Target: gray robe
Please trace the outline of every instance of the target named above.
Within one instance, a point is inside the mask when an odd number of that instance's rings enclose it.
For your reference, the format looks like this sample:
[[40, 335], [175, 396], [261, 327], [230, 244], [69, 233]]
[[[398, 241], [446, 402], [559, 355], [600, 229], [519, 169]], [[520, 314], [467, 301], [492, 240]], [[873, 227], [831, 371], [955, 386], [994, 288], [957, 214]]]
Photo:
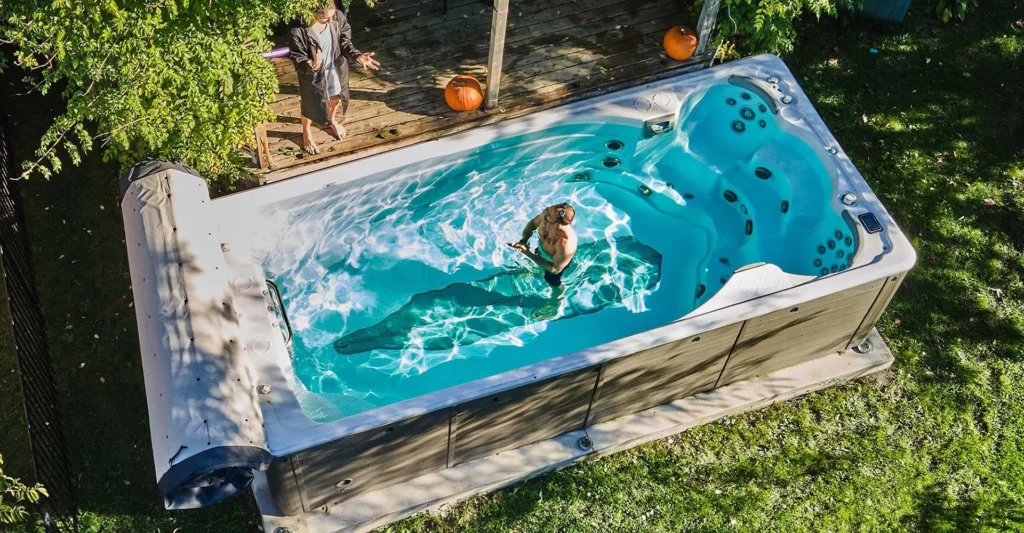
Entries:
[[[299, 84], [301, 115], [317, 123], [324, 124], [329, 122], [327, 78], [323, 70], [313, 71], [306, 62], [313, 58], [320, 47], [317, 37], [309, 25], [300, 25], [289, 30], [289, 56], [294, 62]], [[347, 110], [349, 99], [349, 72], [348, 59], [355, 60], [361, 53], [352, 43], [352, 32], [346, 16], [341, 10], [337, 10], [329, 25], [334, 41], [334, 63], [342, 89], [341, 94], [342, 116]]]

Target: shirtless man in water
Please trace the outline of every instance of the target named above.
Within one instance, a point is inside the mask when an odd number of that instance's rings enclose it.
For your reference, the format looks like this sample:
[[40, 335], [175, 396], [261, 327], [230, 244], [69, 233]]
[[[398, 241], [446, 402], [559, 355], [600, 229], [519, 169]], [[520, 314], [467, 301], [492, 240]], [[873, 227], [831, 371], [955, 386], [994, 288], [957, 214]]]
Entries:
[[[538, 215], [528, 222], [522, 233], [522, 239], [515, 243], [507, 243], [507, 245], [520, 252], [541, 267], [544, 271], [544, 278], [555, 290], [555, 296], [561, 295], [562, 277], [566, 268], [570, 265], [577, 248], [577, 236], [571, 225], [575, 218], [575, 210], [567, 203], [560, 203], [546, 208]], [[540, 244], [536, 253], [530, 251], [528, 243], [535, 230], [539, 230]]]

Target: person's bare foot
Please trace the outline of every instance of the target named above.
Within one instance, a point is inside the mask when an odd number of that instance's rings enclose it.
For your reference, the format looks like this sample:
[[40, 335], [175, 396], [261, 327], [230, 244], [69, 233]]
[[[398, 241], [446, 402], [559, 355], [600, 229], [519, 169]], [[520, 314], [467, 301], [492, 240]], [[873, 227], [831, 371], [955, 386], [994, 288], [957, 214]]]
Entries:
[[336, 138], [340, 140], [345, 138], [347, 131], [344, 126], [335, 121], [330, 123], [330, 127]]
[[311, 155], [315, 155], [319, 153], [319, 150], [314, 139], [312, 137], [312, 133], [309, 131], [303, 131], [303, 147], [307, 154]]

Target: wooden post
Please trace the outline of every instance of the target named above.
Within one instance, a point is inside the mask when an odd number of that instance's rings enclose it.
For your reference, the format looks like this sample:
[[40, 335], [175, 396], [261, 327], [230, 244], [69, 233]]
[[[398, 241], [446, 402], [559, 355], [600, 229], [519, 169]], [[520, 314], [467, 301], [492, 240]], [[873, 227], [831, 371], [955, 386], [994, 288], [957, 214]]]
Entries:
[[694, 55], [701, 55], [705, 53], [713, 37], [713, 32], [721, 0], [705, 0], [703, 4], [701, 12], [699, 16], [697, 28], [698, 44]]
[[493, 0], [493, 9], [487, 72], [485, 105], [487, 109], [496, 109], [498, 100], [506, 33], [509, 0]]
[[269, 168], [271, 159], [270, 155], [269, 146], [266, 133], [266, 123], [262, 123], [257, 126], [255, 132], [255, 139], [257, 158], [260, 170], [265, 170]]

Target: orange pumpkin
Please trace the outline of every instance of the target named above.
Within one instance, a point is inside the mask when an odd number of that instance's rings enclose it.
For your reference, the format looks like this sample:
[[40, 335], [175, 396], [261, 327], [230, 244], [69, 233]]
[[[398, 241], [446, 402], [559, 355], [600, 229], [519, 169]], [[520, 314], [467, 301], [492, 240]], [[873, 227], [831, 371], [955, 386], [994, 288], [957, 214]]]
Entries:
[[697, 36], [693, 30], [685, 26], [677, 26], [670, 29], [665, 35], [663, 41], [663, 46], [668, 56], [675, 60], [683, 61], [690, 58], [694, 53], [698, 43]]
[[465, 75], [458, 75], [451, 79], [448, 83], [445, 89], [445, 99], [449, 107], [456, 111], [473, 111], [479, 108], [483, 101], [483, 94], [481, 86], [478, 80], [471, 76]]

